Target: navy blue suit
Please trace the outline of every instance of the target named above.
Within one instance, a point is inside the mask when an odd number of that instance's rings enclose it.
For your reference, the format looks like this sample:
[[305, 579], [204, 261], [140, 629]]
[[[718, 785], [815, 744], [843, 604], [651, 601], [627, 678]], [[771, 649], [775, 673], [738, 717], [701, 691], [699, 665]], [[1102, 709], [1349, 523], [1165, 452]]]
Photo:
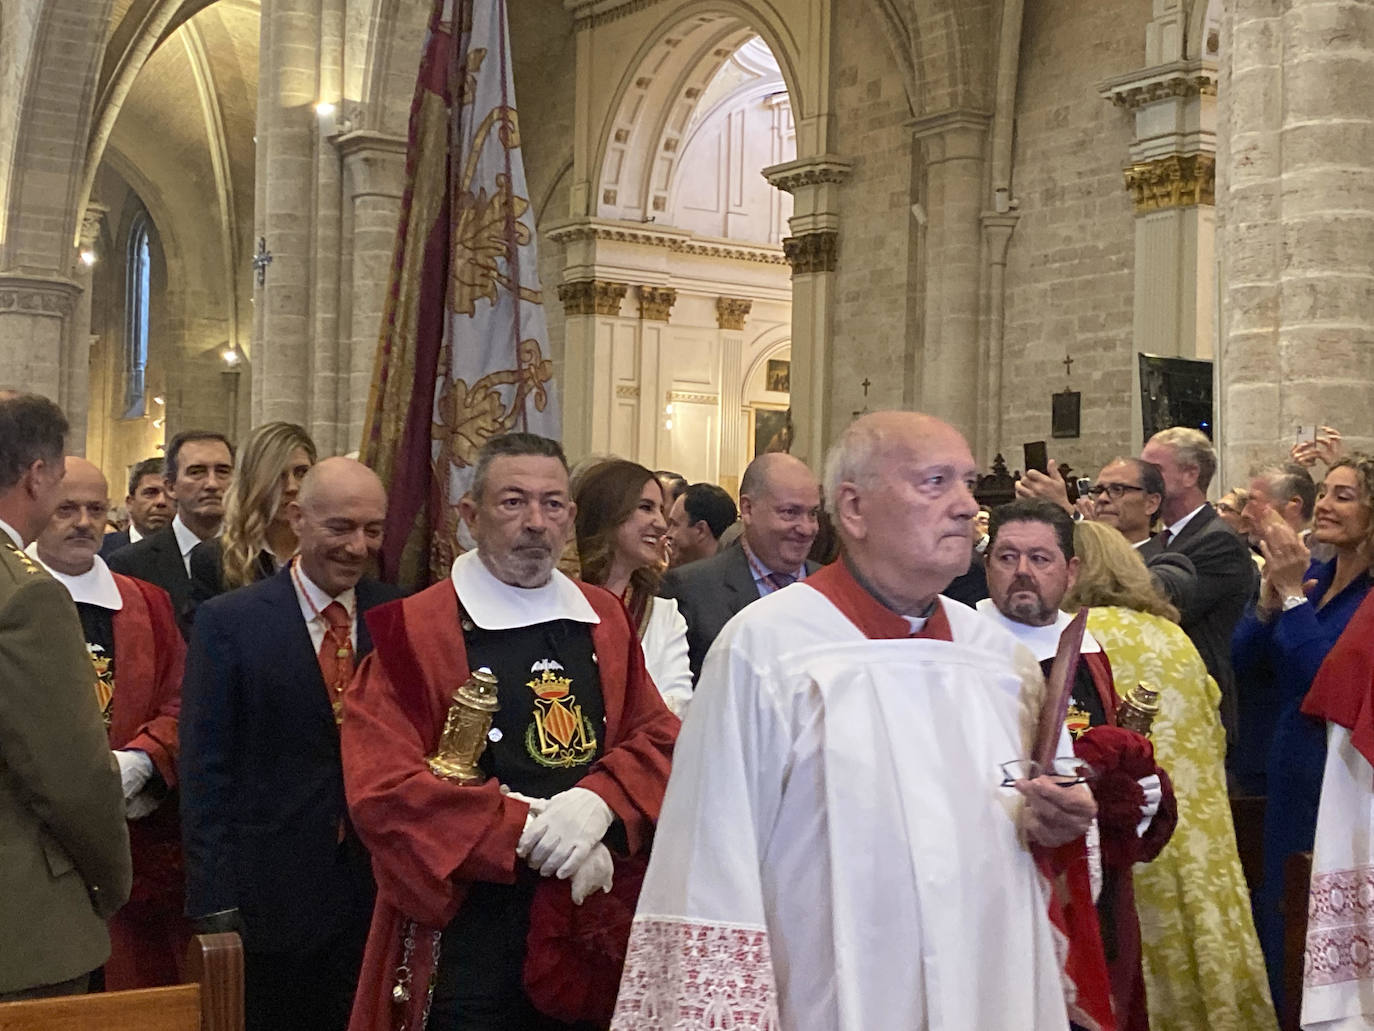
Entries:
[[99, 552], [100, 557], [107, 560], [115, 552], [127, 546], [131, 543], [129, 530], [123, 530], [105, 534], [103, 538]]
[[[343, 1030], [375, 892], [368, 856], [347, 821], [338, 731], [314, 646], [288, 568], [269, 578], [209, 600], [197, 612], [182, 692], [180, 776], [188, 915], [194, 919], [236, 909], [244, 943], [248, 1027], [316, 1027]], [[395, 587], [363, 579], [357, 586], [358, 614], [402, 595]], [[364, 619], [357, 620], [357, 661], [372, 649]], [[291, 1019], [284, 1007], [302, 1011]]]

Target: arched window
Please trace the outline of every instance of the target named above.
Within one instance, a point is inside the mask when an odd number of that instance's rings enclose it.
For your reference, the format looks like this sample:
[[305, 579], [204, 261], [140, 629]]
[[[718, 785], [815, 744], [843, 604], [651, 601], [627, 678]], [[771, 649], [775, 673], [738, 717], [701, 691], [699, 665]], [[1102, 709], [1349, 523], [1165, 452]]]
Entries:
[[125, 418], [136, 418], [144, 415], [146, 406], [146, 370], [148, 355], [148, 324], [150, 289], [150, 267], [149, 222], [145, 214], [135, 218], [130, 232], [126, 264], [127, 272], [125, 336]]

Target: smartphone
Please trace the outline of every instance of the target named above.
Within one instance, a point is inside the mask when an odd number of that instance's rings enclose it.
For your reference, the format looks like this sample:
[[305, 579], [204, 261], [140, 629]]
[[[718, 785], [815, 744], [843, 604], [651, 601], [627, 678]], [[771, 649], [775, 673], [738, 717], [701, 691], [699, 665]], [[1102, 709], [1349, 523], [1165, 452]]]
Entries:
[[1092, 486], [1092, 482], [1091, 478], [1085, 477], [1079, 477], [1076, 481], [1076, 490], [1078, 498], [1088, 498]]
[[1317, 426], [1298, 426], [1296, 432], [1296, 443], [1300, 444], [1307, 443], [1315, 443], [1317, 435]]
[[1047, 445], [1044, 440], [1023, 443], [1024, 467], [1026, 471], [1034, 470], [1043, 474], [1048, 474], [1048, 462]]

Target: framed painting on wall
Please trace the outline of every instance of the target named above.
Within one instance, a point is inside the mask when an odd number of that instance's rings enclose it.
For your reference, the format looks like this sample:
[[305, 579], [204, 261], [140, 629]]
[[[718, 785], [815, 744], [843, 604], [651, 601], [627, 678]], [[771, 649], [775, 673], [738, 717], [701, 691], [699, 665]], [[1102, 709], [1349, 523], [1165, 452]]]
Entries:
[[754, 407], [751, 411], [753, 450], [752, 456], [772, 452], [790, 452], [792, 437], [791, 409]]
[[790, 393], [790, 359], [767, 359], [765, 374], [765, 389], [771, 392]]

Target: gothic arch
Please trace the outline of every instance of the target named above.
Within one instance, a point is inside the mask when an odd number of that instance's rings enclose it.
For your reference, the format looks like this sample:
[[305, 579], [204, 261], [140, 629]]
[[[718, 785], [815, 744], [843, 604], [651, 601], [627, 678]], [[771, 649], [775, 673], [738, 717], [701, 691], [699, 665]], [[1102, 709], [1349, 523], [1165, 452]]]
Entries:
[[1222, 0], [1193, 0], [1188, 19], [1188, 34], [1185, 43], [1185, 55], [1191, 59], [1217, 60], [1220, 42], [1215, 38], [1220, 26], [1223, 5]]

